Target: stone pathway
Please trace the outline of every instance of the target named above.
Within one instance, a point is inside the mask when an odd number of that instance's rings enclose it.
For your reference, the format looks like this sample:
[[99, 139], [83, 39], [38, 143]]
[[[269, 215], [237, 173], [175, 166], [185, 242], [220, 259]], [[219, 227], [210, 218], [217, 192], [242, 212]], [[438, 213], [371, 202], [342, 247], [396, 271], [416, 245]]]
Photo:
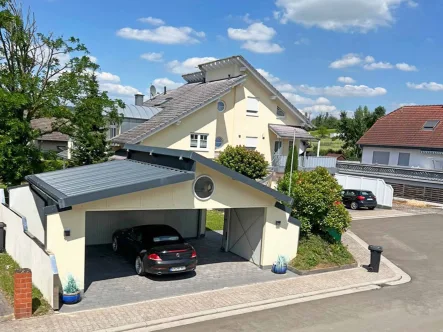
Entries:
[[1, 292], [0, 293], [0, 322], [2, 322], [13, 318], [13, 310], [9, 303]]
[[[361, 267], [345, 270], [313, 275], [291, 278], [217, 290], [209, 291], [121, 306], [66, 314], [57, 314], [17, 321], [11, 321], [0, 324], [0, 331], [17, 332], [24, 332], [29, 331], [38, 332], [59, 331], [66, 330], [72, 332], [85, 332], [116, 328], [132, 324], [143, 324], [163, 319], [166, 320], [178, 316], [197, 314], [210, 310], [220, 310], [230, 306], [246, 307], [261, 301], [278, 301], [291, 296], [301, 296], [319, 292], [319, 293], [371, 284], [388, 282], [397, 278], [396, 273], [382, 262], [379, 273], [369, 273]], [[343, 240], [360, 264], [367, 264], [369, 260], [369, 252], [348, 235], [344, 233]]]

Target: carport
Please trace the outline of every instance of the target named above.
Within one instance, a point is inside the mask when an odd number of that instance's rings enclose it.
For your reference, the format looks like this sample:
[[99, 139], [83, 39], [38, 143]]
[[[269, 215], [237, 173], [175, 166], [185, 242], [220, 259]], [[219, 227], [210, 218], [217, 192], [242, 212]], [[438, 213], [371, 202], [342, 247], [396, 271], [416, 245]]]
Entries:
[[[299, 231], [298, 221], [292, 218], [281, 202], [291, 203], [291, 198], [222, 166], [193, 152], [135, 145], [126, 145], [127, 155], [125, 159], [34, 175], [26, 177], [31, 189], [45, 199], [45, 246], [55, 257], [60, 280], [64, 284], [68, 275], [73, 275], [82, 290], [87, 290], [86, 296], [102, 296], [107, 292], [125, 287], [128, 299], [120, 303], [129, 303], [131, 299], [140, 301], [148, 299], [147, 295], [119, 282], [122, 277], [131, 277], [131, 285], [139, 285], [141, 289], [161, 288], [160, 283], [152, 283], [156, 278], [140, 278], [131, 273], [132, 265], [112, 256], [109, 250], [113, 232], [118, 229], [147, 224], [169, 224], [175, 228], [197, 248], [199, 259], [196, 279], [186, 277], [168, 280], [178, 285], [177, 289], [195, 291], [213, 288], [215, 282], [221, 287], [237, 285], [238, 281], [253, 282], [268, 280], [276, 276], [262, 270], [270, 267], [279, 254], [294, 258], [297, 251]], [[225, 226], [222, 234], [205, 231], [206, 209], [225, 209]], [[225, 277], [220, 272], [216, 277], [209, 266], [227, 261]], [[199, 290], [198, 285], [204, 284], [206, 279], [207, 285]], [[150, 298], [162, 296], [160, 291]], [[108, 284], [102, 282], [112, 279]], [[238, 274], [231, 273], [237, 269]]]

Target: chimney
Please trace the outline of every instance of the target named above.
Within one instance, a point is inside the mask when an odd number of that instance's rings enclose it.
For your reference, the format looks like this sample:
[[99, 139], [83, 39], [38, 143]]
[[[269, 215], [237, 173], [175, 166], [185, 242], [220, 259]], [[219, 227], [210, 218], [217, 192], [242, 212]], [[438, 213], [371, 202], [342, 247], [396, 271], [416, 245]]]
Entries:
[[135, 93], [135, 105], [138, 106], [143, 106], [144, 95], [142, 94], [137, 93], [136, 95]]
[[167, 89], [165, 85], [164, 87], [164, 94], [168, 93], [167, 92]]

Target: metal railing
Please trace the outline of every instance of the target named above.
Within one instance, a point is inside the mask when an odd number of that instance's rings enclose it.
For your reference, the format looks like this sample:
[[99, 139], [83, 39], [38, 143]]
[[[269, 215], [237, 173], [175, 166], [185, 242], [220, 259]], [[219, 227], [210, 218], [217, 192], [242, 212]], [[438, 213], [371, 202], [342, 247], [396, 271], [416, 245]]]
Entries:
[[337, 168], [340, 173], [364, 175], [366, 174], [377, 175], [383, 177], [399, 178], [415, 180], [428, 181], [434, 181], [443, 183], [443, 170], [433, 170], [427, 169], [396, 166], [383, 165], [361, 164], [339, 161], [337, 164]]

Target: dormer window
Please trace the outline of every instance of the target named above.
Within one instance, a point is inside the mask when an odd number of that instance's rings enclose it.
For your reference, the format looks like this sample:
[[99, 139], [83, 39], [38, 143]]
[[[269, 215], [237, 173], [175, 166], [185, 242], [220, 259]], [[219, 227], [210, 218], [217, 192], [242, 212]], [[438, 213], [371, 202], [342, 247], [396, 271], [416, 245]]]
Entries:
[[437, 126], [440, 121], [441, 120], [429, 120], [427, 121], [426, 121], [423, 127], [423, 130], [427, 130], [430, 131], [434, 130], [436, 126]]

